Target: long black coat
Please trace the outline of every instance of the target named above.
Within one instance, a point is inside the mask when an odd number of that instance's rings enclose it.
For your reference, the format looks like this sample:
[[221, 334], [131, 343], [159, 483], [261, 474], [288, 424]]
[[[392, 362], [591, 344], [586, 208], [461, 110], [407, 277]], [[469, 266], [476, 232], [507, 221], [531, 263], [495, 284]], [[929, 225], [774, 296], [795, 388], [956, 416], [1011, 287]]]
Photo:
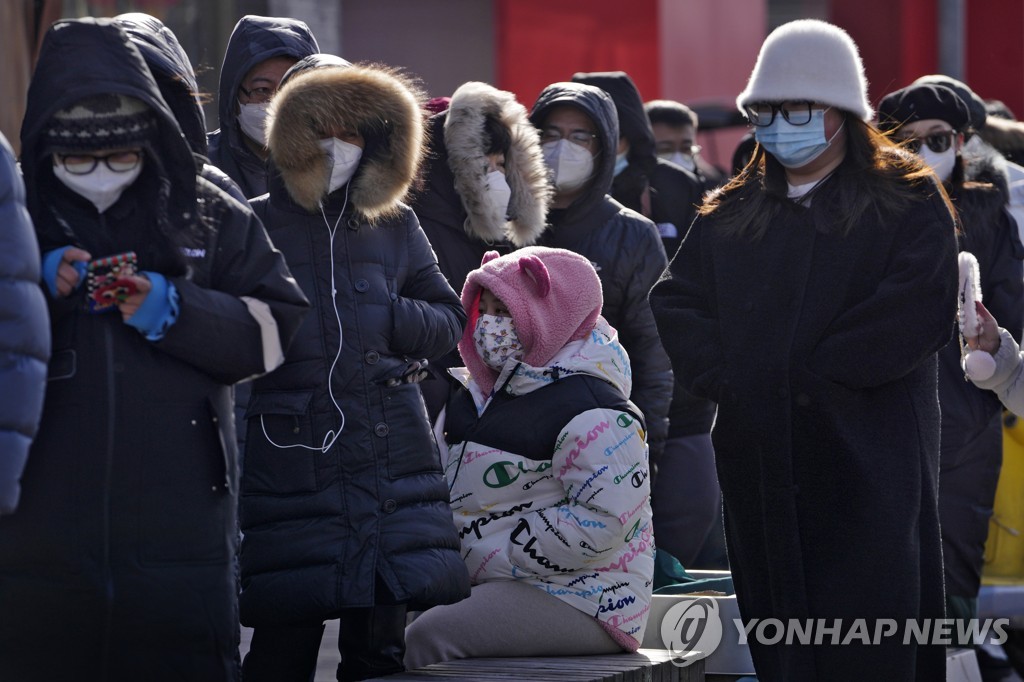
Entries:
[[[29, 93], [21, 149], [28, 197], [42, 252], [74, 244], [99, 257], [131, 249], [138, 253], [140, 270], [162, 273], [179, 293], [179, 315], [161, 340], [151, 341], [123, 322], [119, 313], [89, 314], [82, 289], [50, 304], [53, 347], [42, 421], [24, 473], [22, 502], [16, 515], [0, 518], [0, 672], [4, 680], [76, 679], [231, 680], [237, 675], [236, 519], [238, 478], [230, 384], [265, 371], [271, 345], [286, 349], [308, 305], [254, 214], [198, 175], [192, 154], [141, 56], [122, 31], [107, 20], [61, 21], [48, 31]], [[91, 94], [120, 92], [145, 102], [155, 114], [158, 129], [147, 144], [142, 173], [116, 204], [102, 214], [56, 179], [42, 132], [53, 113]], [[268, 314], [262, 326], [249, 310], [258, 308]], [[52, 652], [52, 636], [61, 640], [61, 654]]]
[[[824, 196], [818, 194], [810, 211], [787, 201], [760, 241], [723, 235], [712, 216], [695, 220], [671, 266], [671, 278], [657, 284], [651, 297], [666, 348], [682, 381], [693, 393], [719, 402], [718, 418], [712, 431], [724, 501], [730, 557], [742, 618], [841, 618], [849, 626], [854, 618], [935, 618], [943, 615], [943, 588], [937, 508], [939, 425], [936, 352], [950, 339], [956, 312], [956, 243], [952, 216], [932, 185], [906, 213], [880, 222], [870, 211], [846, 237], [817, 228], [816, 217], [826, 215]], [[766, 646], [750, 641], [759, 680], [797, 680], [942, 679], [943, 648], [904, 646], [898, 642], [876, 646]]]

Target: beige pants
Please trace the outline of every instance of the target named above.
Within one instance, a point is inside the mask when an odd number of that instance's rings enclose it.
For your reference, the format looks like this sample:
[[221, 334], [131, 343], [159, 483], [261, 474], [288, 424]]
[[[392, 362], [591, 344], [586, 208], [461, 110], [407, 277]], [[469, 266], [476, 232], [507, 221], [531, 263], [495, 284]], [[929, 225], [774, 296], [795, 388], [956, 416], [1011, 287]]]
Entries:
[[421, 614], [407, 627], [405, 665], [408, 670], [435, 663], [463, 658], [608, 654], [622, 651], [621, 647], [608, 635], [596, 619], [533, 586], [517, 581], [495, 581], [474, 586], [470, 597], [455, 604], [435, 607]]

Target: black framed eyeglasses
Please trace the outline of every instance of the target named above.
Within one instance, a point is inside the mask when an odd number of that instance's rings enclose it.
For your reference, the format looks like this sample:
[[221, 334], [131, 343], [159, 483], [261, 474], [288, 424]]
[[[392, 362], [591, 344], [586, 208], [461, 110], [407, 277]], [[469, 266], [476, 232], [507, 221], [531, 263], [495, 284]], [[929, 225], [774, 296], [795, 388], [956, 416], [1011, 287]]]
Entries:
[[74, 175], [85, 175], [93, 172], [100, 162], [104, 163], [111, 171], [118, 173], [124, 173], [135, 169], [141, 161], [143, 154], [142, 150], [129, 150], [127, 151], [119, 151], [104, 155], [78, 154], [57, 154], [57, 158], [67, 171]]
[[934, 153], [942, 153], [948, 151], [952, 145], [956, 131], [951, 130], [931, 134], [921, 137], [911, 137], [903, 139], [900, 143], [908, 150], [916, 154], [920, 152], [923, 142]]
[[574, 130], [564, 137], [560, 130], [556, 128], [546, 128], [541, 131], [541, 140], [542, 144], [557, 142], [564, 138], [575, 144], [589, 149], [597, 135], [583, 130]]
[[264, 104], [269, 102], [275, 93], [274, 89], [267, 87], [257, 87], [248, 90], [242, 86], [239, 86], [239, 91], [246, 96], [250, 103], [259, 104]]
[[743, 107], [745, 116], [752, 125], [759, 127], [766, 127], [773, 123], [777, 114], [781, 113], [783, 119], [792, 125], [799, 126], [808, 124], [812, 119], [813, 111], [818, 110], [827, 110], [827, 108], [810, 101], [785, 101], [778, 103], [758, 102]]

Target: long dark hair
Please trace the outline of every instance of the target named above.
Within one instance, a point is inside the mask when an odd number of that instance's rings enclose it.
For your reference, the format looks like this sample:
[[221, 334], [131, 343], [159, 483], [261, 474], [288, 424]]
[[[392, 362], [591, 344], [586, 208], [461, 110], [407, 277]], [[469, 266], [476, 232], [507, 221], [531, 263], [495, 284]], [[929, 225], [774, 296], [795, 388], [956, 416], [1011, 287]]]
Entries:
[[[881, 220], [888, 216], [899, 215], [921, 195], [913, 189], [930, 178], [930, 170], [914, 155], [899, 149], [882, 133], [856, 116], [846, 113], [846, 155], [829, 178], [816, 188], [810, 211], [829, 211], [829, 220], [821, 221], [840, 234], [848, 234], [869, 211]], [[715, 216], [718, 227], [726, 233], [757, 240], [764, 234], [787, 200], [788, 189], [784, 167], [758, 144], [747, 166], [728, 183], [710, 194], [698, 211], [701, 216]], [[953, 209], [944, 190], [938, 187], [951, 213]]]

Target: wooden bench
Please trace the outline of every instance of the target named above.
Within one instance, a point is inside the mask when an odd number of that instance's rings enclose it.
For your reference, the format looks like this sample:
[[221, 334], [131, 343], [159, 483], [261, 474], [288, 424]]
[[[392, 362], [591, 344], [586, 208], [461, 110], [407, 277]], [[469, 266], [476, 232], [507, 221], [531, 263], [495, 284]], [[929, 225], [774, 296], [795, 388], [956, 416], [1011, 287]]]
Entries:
[[488, 658], [466, 659], [440, 663], [377, 679], [390, 682], [460, 682], [498, 680], [517, 680], [533, 682], [704, 682], [704, 660], [698, 660], [684, 668], [673, 664], [668, 650], [642, 649], [638, 652], [630, 654], [528, 658]]

